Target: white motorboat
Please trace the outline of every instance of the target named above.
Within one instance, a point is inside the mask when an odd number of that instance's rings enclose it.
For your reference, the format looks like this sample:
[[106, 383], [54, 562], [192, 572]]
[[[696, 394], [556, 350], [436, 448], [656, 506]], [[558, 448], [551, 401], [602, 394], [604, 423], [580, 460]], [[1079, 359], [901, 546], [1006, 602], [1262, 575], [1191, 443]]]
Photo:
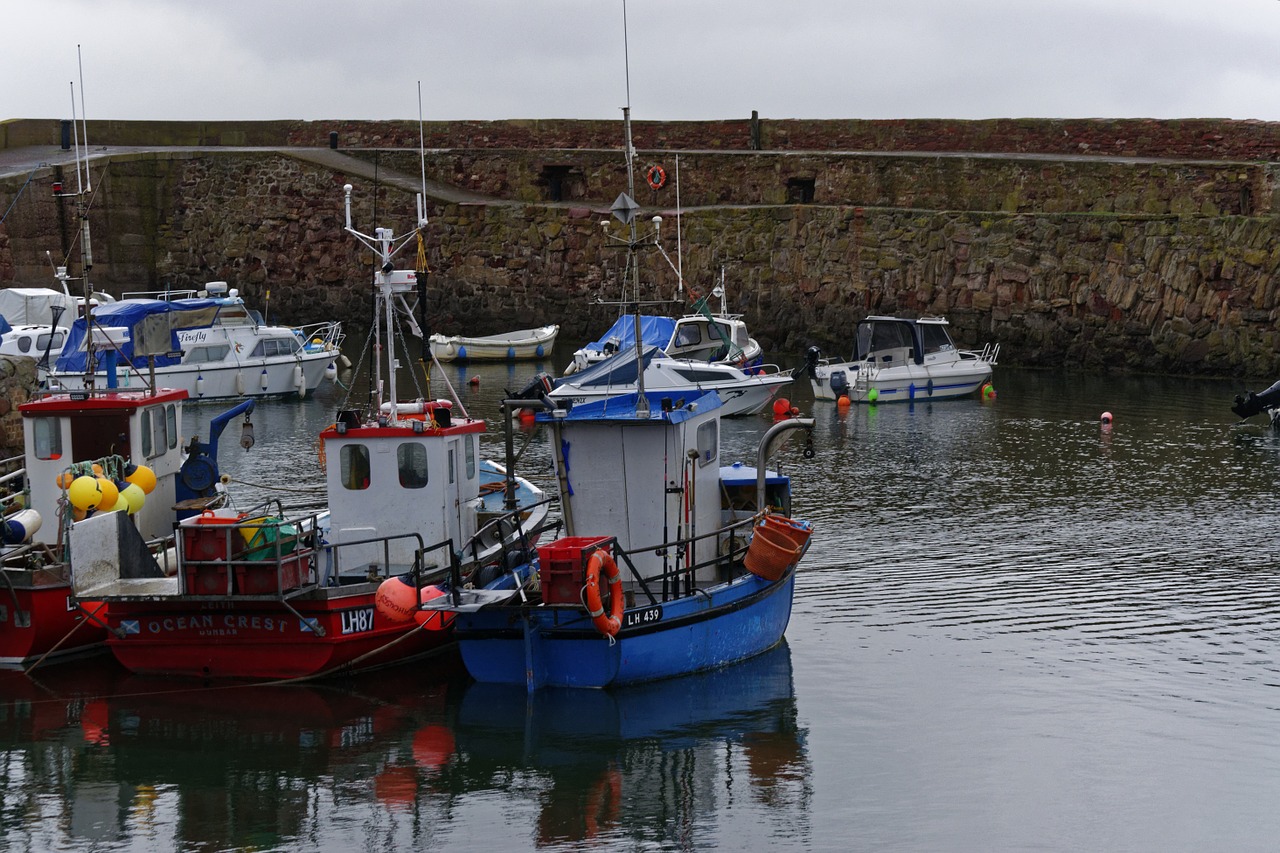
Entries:
[[655, 347], [646, 347], [640, 355], [635, 348], [628, 349], [588, 369], [557, 380], [548, 395], [554, 402], [578, 404], [598, 401], [621, 395], [638, 393], [636, 364], [643, 363], [642, 385], [645, 396], [651, 399], [691, 400], [715, 390], [722, 401], [721, 416], [754, 415], [769, 406], [781, 388], [792, 381], [792, 373], [782, 371], [775, 365], [763, 365], [749, 370], [725, 363], [710, 363], [669, 357]]
[[[668, 356], [702, 362], [723, 362], [742, 367], [754, 367], [762, 362], [762, 350], [758, 342], [750, 336], [741, 315], [727, 313], [723, 280], [711, 293], [720, 299], [720, 311], [714, 314], [705, 308], [705, 300], [700, 300], [691, 312], [677, 319], [660, 316], [641, 316], [641, 339], [643, 345], [656, 345]], [[634, 316], [624, 313], [601, 338], [576, 351], [564, 375], [569, 376], [634, 345]]]
[[48, 324], [21, 324], [12, 327], [0, 337], [0, 355], [15, 356], [25, 356], [42, 360], [47, 356], [49, 361], [55, 360], [62, 350], [68, 334], [68, 329], [63, 326], [52, 326]]
[[[63, 351], [48, 376], [49, 387], [76, 391], [92, 384], [97, 387], [166, 387], [186, 390], [192, 399], [215, 399], [246, 396], [306, 396], [326, 378], [335, 376], [343, 336], [339, 322], [324, 322], [296, 328], [265, 324], [258, 313], [249, 309], [235, 290], [228, 290], [224, 281], [206, 284], [207, 297], [171, 298], [186, 295], [170, 292], [165, 299], [130, 297], [93, 308], [94, 335], [87, 335], [85, 319], [75, 320]], [[87, 371], [89, 354], [86, 339], [92, 341], [95, 371]]]
[[495, 335], [472, 337], [456, 335], [452, 336], [433, 334], [428, 339], [432, 356], [439, 361], [506, 361], [542, 359], [550, 355], [559, 329], [559, 325], [547, 325], [538, 328], [524, 329]]
[[[58, 267], [55, 276], [61, 284], [61, 289], [37, 287], [13, 287], [0, 289], [0, 317], [4, 320], [3, 333], [0, 337], [0, 355], [25, 356], [40, 360], [42, 369], [55, 361], [64, 346], [70, 326], [82, 313], [84, 298], [70, 295], [68, 284], [70, 278], [65, 267]], [[106, 294], [93, 293], [88, 300], [91, 306], [115, 300]]]
[[837, 400], [844, 395], [851, 402], [882, 402], [932, 400], [960, 397], [977, 392], [990, 382], [1000, 345], [987, 344], [981, 351], [958, 350], [949, 334], [947, 319], [936, 317], [909, 319], [885, 316], [869, 316], [858, 324], [855, 336], [855, 348], [848, 362], [823, 359], [817, 346], [806, 352], [806, 364], [817, 400]]

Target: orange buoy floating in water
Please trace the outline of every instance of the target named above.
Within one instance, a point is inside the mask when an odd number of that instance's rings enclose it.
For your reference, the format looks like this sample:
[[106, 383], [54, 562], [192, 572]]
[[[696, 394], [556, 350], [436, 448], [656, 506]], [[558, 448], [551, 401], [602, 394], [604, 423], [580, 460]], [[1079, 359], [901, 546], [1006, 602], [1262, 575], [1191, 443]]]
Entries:
[[838, 408], [843, 409], [847, 409], [851, 404], [850, 400], [848, 396], [849, 395], [841, 394], [837, 401]]
[[1105, 425], [1111, 425], [1113, 418], [1112, 414], [1108, 411], [1104, 411], [1101, 416], [1101, 423]]
[[789, 415], [792, 409], [790, 401], [785, 398], [777, 398], [773, 404], [773, 412], [776, 417], [785, 417]]
[[480, 380], [479, 376], [472, 376], [468, 381], [468, 385], [472, 387], [478, 387], [480, 384]]

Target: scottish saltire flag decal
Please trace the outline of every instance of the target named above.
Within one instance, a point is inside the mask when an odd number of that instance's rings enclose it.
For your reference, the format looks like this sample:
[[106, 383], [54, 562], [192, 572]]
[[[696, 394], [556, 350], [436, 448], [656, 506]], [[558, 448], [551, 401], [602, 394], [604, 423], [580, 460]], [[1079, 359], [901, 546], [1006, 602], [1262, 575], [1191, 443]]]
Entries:
[[139, 620], [122, 620], [120, 623], [120, 629], [124, 634], [129, 635], [131, 634], [136, 635], [141, 633]]

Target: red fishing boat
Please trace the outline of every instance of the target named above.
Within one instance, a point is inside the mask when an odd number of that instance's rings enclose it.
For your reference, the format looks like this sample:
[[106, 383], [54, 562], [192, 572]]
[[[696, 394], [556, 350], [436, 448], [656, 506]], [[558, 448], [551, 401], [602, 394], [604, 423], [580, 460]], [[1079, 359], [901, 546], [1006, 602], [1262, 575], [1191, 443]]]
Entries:
[[[326, 508], [311, 513], [286, 513], [279, 504], [204, 512], [177, 525], [176, 570], [171, 576], [150, 562], [129, 526], [109, 517], [85, 519], [71, 530], [76, 598], [81, 602], [108, 601], [109, 649], [131, 672], [224, 678], [293, 679], [371, 669], [420, 657], [452, 643], [451, 615], [419, 610], [419, 602], [440, 593], [450, 577], [473, 587], [520, 592], [529, 572], [527, 557], [547, 516], [548, 500], [539, 488], [478, 455], [485, 422], [468, 416], [458, 400], [396, 401], [398, 311], [413, 319], [405, 298], [419, 288], [415, 270], [395, 270], [390, 260], [399, 249], [389, 228], [369, 238], [350, 227], [350, 190], [348, 186], [348, 231], [378, 251], [374, 277], [377, 319], [372, 340], [378, 368], [371, 384], [376, 396], [368, 410], [340, 410], [337, 422], [320, 434], [326, 482]], [[526, 558], [506, 561], [514, 551]]]
[[131, 527], [160, 572], [176, 570], [176, 563], [165, 554], [171, 550], [174, 524], [184, 517], [221, 503], [215, 476], [206, 481], [202, 474], [216, 470], [216, 439], [229, 419], [252, 409], [252, 403], [242, 404], [213, 420], [211, 444], [194, 439], [188, 447], [180, 446], [178, 433], [185, 390], [129, 391], [110, 389], [50, 395], [20, 405], [24, 429], [24, 508], [7, 516], [0, 528], [4, 546], [0, 560], [0, 665], [28, 667], [43, 659], [89, 650], [104, 643], [107, 635], [105, 603], [73, 595], [71, 529], [88, 514]]

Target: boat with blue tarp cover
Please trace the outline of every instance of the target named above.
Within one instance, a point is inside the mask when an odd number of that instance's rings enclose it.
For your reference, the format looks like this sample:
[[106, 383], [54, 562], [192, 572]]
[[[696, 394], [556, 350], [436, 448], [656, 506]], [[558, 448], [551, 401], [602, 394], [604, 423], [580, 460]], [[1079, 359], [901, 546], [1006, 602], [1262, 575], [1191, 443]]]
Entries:
[[237, 293], [218, 281], [207, 285], [208, 296], [175, 298], [128, 298], [92, 307], [92, 330], [83, 316], [72, 324], [67, 340], [48, 377], [49, 386], [73, 391], [89, 387], [167, 387], [185, 389], [193, 400], [253, 396], [306, 395], [335, 373], [342, 340], [341, 324], [333, 321], [295, 328], [268, 324], [255, 312], [248, 310]]

